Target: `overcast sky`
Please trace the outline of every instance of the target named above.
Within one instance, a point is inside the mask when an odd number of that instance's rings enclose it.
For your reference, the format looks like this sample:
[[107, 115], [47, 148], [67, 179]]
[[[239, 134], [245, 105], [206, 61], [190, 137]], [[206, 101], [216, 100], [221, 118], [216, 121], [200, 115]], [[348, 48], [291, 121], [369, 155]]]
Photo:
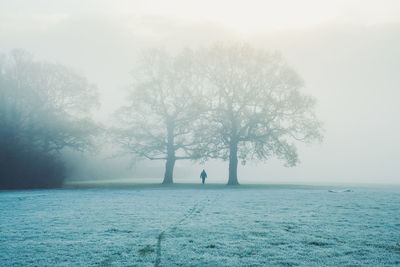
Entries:
[[[174, 50], [187, 46], [195, 47], [217, 41], [228, 43], [234, 41], [248, 42], [260, 48], [280, 51], [289, 63], [296, 69], [306, 82], [305, 92], [312, 94], [318, 101], [318, 115], [325, 123], [325, 140], [321, 145], [299, 146], [301, 163], [296, 167], [287, 169], [278, 160], [239, 167], [239, 181], [286, 182], [355, 182], [400, 183], [400, 162], [398, 154], [400, 147], [400, 106], [400, 1], [343, 0], [329, 1], [316, 0], [270, 1], [187, 1], [171, 1], [39, 0], [34, 1], [24, 0], [0, 1], [0, 52], [6, 53], [15, 48], [23, 48], [34, 54], [37, 59], [58, 62], [72, 67], [88, 77], [90, 81], [97, 84], [102, 95], [102, 108], [96, 116], [103, 120], [123, 101], [136, 56], [143, 48], [159, 46]], [[204, 165], [213, 181], [226, 181], [227, 163], [208, 162]], [[200, 166], [186, 167], [181, 161], [176, 168], [177, 178], [197, 178]], [[136, 175], [144, 174], [143, 170], [138, 169]], [[162, 165], [158, 169], [162, 176]]]

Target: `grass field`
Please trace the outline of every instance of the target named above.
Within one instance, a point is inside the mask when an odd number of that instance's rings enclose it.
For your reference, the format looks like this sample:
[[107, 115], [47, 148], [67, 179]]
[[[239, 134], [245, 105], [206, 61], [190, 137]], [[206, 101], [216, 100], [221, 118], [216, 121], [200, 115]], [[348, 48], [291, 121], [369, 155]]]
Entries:
[[[388, 266], [400, 264], [400, 188], [385, 186], [360, 186], [342, 187], [295, 185], [244, 185], [238, 186], [181, 184], [169, 186], [124, 183], [114, 184], [93, 183], [89, 184], [68, 184], [66, 189], [56, 190], [6, 191], [0, 192], [0, 265], [5, 266], [21, 265], [36, 266], [272, 266]], [[329, 193], [329, 189], [338, 190], [349, 187], [353, 192], [341, 193]]]

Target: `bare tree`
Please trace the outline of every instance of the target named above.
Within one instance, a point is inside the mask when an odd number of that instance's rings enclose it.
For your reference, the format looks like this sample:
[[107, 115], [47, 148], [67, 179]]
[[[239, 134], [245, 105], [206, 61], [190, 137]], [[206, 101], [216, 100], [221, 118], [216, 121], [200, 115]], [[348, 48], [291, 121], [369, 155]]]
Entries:
[[151, 160], [166, 160], [163, 184], [173, 184], [173, 172], [176, 160], [193, 159], [198, 159], [200, 155], [195, 138], [195, 129], [200, 125], [198, 121], [202, 108], [201, 98], [197, 96], [199, 82], [197, 82], [192, 58], [193, 52], [186, 50], [176, 56], [171, 56], [161, 50], [149, 50], [144, 53], [133, 73], [134, 77], [133, 89], [128, 99], [129, 103], [117, 112], [120, 121], [119, 130], [114, 131], [117, 140], [128, 153]]
[[266, 160], [272, 156], [285, 160], [287, 166], [294, 166], [298, 162], [295, 141], [310, 142], [321, 139], [321, 126], [314, 113], [315, 101], [309, 96], [305, 95], [300, 92], [303, 82], [294, 70], [276, 53], [268, 53], [264, 51], [255, 49], [247, 45], [235, 45], [231, 46], [215, 45], [199, 51], [199, 61], [202, 67], [202, 74], [206, 79], [206, 91], [204, 95], [209, 111], [205, 117], [208, 124], [207, 131], [202, 133], [204, 150], [208, 151], [208, 157], [229, 160], [229, 177], [228, 184], [233, 185], [238, 184], [237, 174], [238, 158], [245, 164], [247, 160], [252, 159]]

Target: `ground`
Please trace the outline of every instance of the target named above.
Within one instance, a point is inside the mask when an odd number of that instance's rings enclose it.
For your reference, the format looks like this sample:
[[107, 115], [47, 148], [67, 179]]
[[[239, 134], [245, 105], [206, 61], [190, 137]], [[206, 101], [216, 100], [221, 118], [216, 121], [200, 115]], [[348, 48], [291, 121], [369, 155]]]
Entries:
[[148, 185], [120, 188], [70, 189], [56, 190], [6, 191], [0, 192], [0, 266], [7, 266], [182, 266], [379, 266], [400, 265], [400, 187], [350, 187], [354, 192], [332, 193], [327, 190], [340, 188], [305, 186], [241, 186], [231, 187], [220, 185], [193, 186], [189, 185], [173, 186]]

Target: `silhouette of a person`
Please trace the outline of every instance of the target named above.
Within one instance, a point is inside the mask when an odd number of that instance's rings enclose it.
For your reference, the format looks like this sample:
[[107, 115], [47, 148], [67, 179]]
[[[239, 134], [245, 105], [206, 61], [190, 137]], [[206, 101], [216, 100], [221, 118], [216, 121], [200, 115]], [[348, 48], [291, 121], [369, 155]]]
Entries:
[[205, 182], [206, 177], [207, 179], [207, 174], [204, 169], [203, 170], [200, 175], [200, 177], [202, 180], [202, 184], [206, 183]]

